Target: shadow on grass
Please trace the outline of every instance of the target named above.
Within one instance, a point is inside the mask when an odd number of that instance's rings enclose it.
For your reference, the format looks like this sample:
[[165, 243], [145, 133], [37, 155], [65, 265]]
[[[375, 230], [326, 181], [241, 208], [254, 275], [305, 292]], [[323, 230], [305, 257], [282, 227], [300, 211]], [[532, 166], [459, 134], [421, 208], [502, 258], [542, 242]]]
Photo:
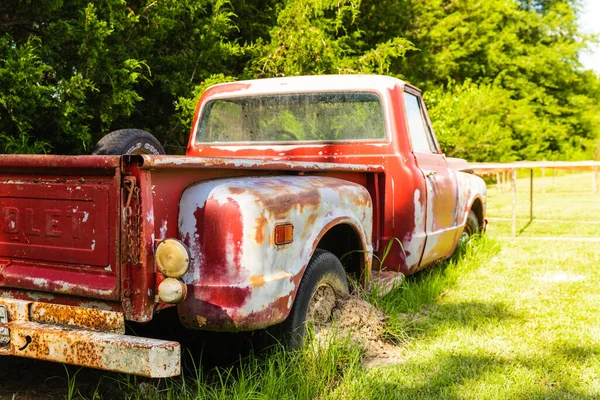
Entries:
[[430, 335], [439, 335], [440, 331], [455, 328], [459, 326], [473, 330], [482, 329], [506, 320], [523, 320], [524, 316], [511, 310], [506, 304], [499, 302], [490, 302], [469, 301], [447, 304], [433, 304], [428, 306], [424, 306], [418, 313], [411, 315], [412, 314], [399, 315], [398, 318], [404, 318], [408, 319], [407, 329], [410, 337], [420, 337]]
[[530, 220], [518, 231], [517, 236], [521, 235], [528, 227], [532, 224], [533, 220]]
[[593, 359], [597, 360], [600, 355], [600, 348], [597, 346], [587, 345], [583, 345], [575, 346], [572, 344], [568, 343], [566, 344], [554, 344], [553, 349], [553, 354], [561, 354], [568, 358], [577, 360], [582, 361]]
[[[462, 399], [466, 398], [539, 399], [598, 399], [597, 395], [583, 392], [572, 384], [571, 377], [561, 371], [548, 371], [548, 365], [554, 360], [540, 357], [524, 359], [502, 359], [490, 354], [481, 355], [441, 354], [433, 360], [403, 364], [395, 374], [380, 375], [382, 379], [370, 379], [365, 392], [371, 394], [366, 398], [377, 399]], [[515, 375], [506, 376], [506, 371], [522, 371], [521, 381], [514, 383]], [[419, 379], [413, 379], [411, 372], [415, 375], [419, 375]]]

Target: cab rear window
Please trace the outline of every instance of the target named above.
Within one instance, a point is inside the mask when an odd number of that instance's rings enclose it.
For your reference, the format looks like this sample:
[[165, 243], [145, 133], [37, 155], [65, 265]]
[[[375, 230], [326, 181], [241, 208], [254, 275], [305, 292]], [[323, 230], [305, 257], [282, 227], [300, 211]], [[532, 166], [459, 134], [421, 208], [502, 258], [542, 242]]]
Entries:
[[269, 96], [240, 97], [214, 100], [207, 103], [202, 114], [196, 137], [197, 143], [224, 142], [249, 142], [344, 141], [385, 139], [386, 135], [383, 111], [380, 99], [377, 94], [365, 92], [346, 92], [344, 93], [323, 93], [285, 94]]

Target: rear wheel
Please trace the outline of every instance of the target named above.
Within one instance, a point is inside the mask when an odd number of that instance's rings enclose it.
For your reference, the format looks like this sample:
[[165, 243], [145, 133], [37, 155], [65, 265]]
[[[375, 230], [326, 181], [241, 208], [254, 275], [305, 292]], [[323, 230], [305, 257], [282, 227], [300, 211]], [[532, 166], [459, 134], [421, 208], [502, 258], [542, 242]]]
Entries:
[[103, 137], [97, 144], [92, 154], [97, 155], [103, 155], [144, 154], [157, 155], [166, 154], [165, 150], [157, 139], [151, 134], [145, 131], [138, 129], [121, 129], [110, 133]]
[[287, 319], [281, 325], [281, 338], [292, 348], [299, 348], [306, 334], [306, 327], [310, 326], [316, 329], [330, 321], [337, 298], [346, 296], [349, 291], [345, 270], [337, 257], [328, 251], [317, 249], [309, 262], [299, 286], [294, 304]]

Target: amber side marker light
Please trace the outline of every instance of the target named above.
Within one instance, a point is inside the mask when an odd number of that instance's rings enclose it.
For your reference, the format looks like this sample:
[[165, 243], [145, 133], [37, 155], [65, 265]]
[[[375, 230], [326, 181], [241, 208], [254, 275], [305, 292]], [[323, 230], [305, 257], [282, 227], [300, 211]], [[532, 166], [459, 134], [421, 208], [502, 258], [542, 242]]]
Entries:
[[293, 224], [283, 224], [275, 226], [275, 236], [274, 241], [276, 245], [281, 245], [291, 243], [293, 240]]

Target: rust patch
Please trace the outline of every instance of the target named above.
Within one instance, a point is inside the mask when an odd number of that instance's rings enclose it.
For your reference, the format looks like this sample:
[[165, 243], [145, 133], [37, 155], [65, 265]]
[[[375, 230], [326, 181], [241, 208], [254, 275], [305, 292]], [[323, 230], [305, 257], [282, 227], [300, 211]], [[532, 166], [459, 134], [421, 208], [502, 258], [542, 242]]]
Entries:
[[236, 187], [233, 187], [229, 188], [229, 190], [230, 193], [235, 195], [239, 194], [243, 194], [246, 190], [247, 189]]
[[22, 300], [29, 302], [33, 302], [68, 305], [68, 306], [92, 308], [94, 309], [119, 312], [123, 312], [122, 304], [99, 301], [96, 301], [92, 299], [79, 297], [32, 291], [24, 291], [16, 289], [7, 289], [3, 288], [0, 291], [0, 297], [7, 299]]
[[250, 281], [253, 288], [255, 288], [263, 286], [265, 283], [264, 274], [259, 274], [261, 275], [254, 275], [250, 277]]
[[302, 233], [302, 240], [306, 239], [306, 238], [313, 228], [316, 221], [318, 217], [318, 213], [313, 213], [308, 216], [304, 229]]
[[39, 359], [133, 374], [151, 377], [165, 377], [178, 375], [180, 371], [180, 347], [178, 343], [152, 339], [107, 333], [102, 333], [31, 322], [17, 321], [8, 324], [11, 331], [10, 354], [17, 356]]
[[256, 218], [256, 226], [255, 239], [257, 243], [257, 244], [261, 244], [264, 242], [265, 238], [265, 231], [268, 227], [268, 219], [263, 215], [259, 216], [261, 217]]
[[125, 330], [124, 317], [122, 313], [98, 310], [80, 307], [73, 307], [55, 304], [32, 303], [30, 310], [30, 320], [46, 323], [66, 325], [106, 332], [119, 333], [124, 334]]

